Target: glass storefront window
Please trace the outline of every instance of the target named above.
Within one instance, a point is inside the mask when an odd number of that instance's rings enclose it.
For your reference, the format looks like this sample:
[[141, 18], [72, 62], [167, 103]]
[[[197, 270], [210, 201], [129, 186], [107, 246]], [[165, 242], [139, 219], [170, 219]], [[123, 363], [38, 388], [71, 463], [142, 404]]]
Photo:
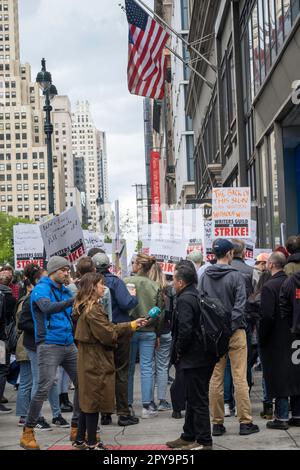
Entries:
[[275, 246], [280, 244], [280, 229], [279, 206], [278, 182], [277, 165], [277, 161], [274, 130], [269, 137], [269, 146], [270, 162], [271, 184], [272, 192], [273, 192], [272, 196], [271, 201], [273, 201], [272, 206], [273, 230], [273, 241]]
[[260, 148], [259, 153], [260, 157], [261, 179], [261, 199], [260, 203], [262, 218], [262, 226], [265, 230], [265, 235], [266, 247], [269, 247], [271, 244], [270, 216], [269, 207], [270, 194], [269, 193], [268, 170], [268, 153], [267, 148], [265, 142]]

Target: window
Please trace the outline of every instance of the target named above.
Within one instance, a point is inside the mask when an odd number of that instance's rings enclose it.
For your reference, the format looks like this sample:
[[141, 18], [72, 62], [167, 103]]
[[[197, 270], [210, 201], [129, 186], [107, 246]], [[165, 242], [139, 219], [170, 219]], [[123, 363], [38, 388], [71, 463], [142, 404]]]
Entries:
[[244, 30], [242, 40], [242, 52], [244, 68], [250, 86], [246, 88], [244, 79], [244, 90], [252, 90], [251, 102], [259, 90], [276, 58], [282, 49], [283, 44], [290, 32], [295, 20], [299, 13], [300, 4], [299, 0], [254, 0], [251, 13], [241, 26]]

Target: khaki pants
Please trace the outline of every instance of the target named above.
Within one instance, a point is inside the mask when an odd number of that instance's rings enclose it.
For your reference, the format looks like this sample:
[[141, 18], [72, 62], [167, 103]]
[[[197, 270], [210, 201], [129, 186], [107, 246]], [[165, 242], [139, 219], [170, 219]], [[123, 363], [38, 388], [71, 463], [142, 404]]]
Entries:
[[[230, 339], [228, 355], [230, 359], [234, 388], [234, 393], [237, 410], [237, 415], [240, 423], [252, 423], [251, 406], [249, 394], [249, 389], [247, 381], [247, 343], [245, 330], [238, 329]], [[209, 398], [213, 424], [223, 424], [224, 420], [224, 375], [227, 359], [227, 354], [216, 364], [210, 384]]]

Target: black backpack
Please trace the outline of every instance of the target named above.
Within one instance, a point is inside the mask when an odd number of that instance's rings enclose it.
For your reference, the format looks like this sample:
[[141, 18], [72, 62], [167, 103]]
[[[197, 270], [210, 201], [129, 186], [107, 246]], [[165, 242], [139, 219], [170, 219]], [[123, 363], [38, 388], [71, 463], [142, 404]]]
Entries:
[[207, 296], [203, 296], [199, 298], [200, 304], [200, 326], [205, 348], [209, 352], [214, 355], [218, 360], [228, 352], [230, 339], [232, 335], [231, 322], [230, 316], [228, 315], [219, 299], [217, 299]]
[[197, 298], [199, 305], [199, 318], [198, 329], [196, 333], [200, 341], [203, 343], [205, 352], [214, 357], [218, 361], [228, 352], [230, 339], [232, 335], [230, 315], [225, 310], [221, 301], [217, 298], [213, 298], [203, 292], [198, 294]]

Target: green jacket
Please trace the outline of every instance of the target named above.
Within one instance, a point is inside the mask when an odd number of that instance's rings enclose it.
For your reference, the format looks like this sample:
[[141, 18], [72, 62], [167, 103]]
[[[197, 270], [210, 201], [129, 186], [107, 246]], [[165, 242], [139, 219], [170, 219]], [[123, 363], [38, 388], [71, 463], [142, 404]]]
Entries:
[[130, 317], [134, 320], [140, 318], [145, 318], [150, 310], [156, 306], [160, 308], [162, 312], [159, 319], [153, 321], [147, 326], [138, 330], [139, 331], [150, 332], [154, 332], [158, 335], [161, 330], [164, 323], [164, 305], [162, 291], [159, 284], [149, 279], [145, 276], [132, 276], [124, 279], [125, 284], [134, 284], [136, 288], [136, 296], [138, 300], [138, 305], [134, 309], [129, 312]]

